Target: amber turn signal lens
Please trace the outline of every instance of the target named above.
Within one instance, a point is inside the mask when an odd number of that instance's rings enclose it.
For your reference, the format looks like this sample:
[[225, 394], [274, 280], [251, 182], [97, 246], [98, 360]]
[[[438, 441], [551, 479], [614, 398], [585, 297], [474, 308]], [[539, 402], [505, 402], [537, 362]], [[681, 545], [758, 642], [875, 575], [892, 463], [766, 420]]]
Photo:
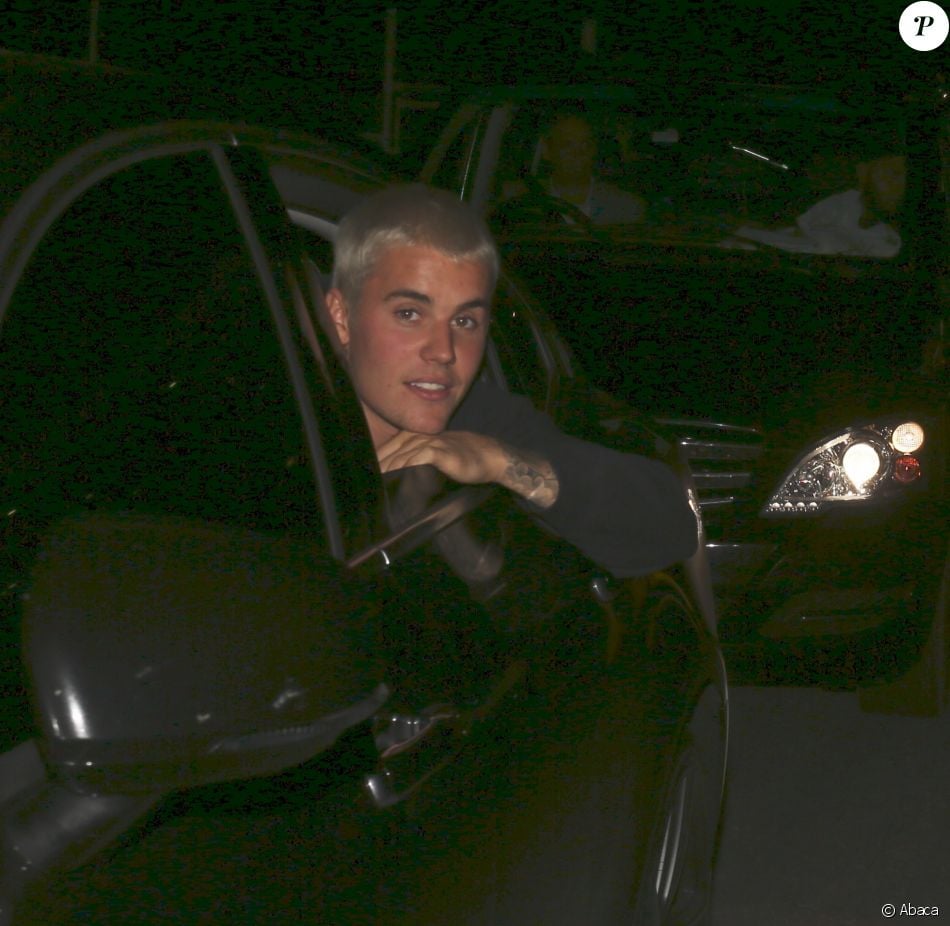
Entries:
[[909, 484], [919, 478], [921, 474], [921, 469], [919, 461], [913, 456], [905, 455], [897, 458], [894, 462], [893, 471], [893, 476], [896, 481], [905, 484]]

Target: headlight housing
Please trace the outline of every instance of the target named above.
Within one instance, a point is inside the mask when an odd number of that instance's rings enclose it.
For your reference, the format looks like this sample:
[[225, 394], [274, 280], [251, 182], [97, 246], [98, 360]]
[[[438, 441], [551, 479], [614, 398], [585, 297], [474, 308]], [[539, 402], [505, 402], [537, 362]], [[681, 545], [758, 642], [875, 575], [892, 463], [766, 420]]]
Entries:
[[814, 514], [833, 504], [859, 502], [900, 489], [918, 480], [923, 472], [918, 452], [924, 443], [924, 428], [914, 421], [899, 421], [892, 424], [871, 424], [846, 430], [826, 439], [799, 458], [766, 503], [761, 513], [768, 516]]

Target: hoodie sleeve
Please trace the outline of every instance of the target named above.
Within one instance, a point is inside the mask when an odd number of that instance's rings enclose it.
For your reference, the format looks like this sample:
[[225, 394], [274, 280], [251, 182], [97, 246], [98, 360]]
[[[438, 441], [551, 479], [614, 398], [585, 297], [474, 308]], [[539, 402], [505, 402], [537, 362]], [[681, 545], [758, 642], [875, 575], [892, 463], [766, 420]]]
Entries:
[[554, 468], [560, 485], [556, 503], [546, 510], [524, 503], [534, 516], [600, 566], [619, 578], [644, 575], [692, 556], [698, 541], [697, 522], [680, 479], [666, 463], [639, 455], [620, 452], [563, 434], [546, 414], [537, 411], [528, 399], [478, 381], [453, 417], [450, 428], [481, 433], [545, 458]]

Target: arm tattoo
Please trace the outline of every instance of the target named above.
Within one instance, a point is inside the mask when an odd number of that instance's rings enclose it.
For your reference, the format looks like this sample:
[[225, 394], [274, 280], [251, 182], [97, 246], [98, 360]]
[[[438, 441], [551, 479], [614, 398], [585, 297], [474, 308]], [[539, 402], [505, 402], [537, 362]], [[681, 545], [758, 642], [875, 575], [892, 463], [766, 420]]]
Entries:
[[559, 483], [556, 473], [547, 461], [535, 456], [530, 456], [505, 445], [504, 449], [506, 466], [501, 484], [543, 509], [551, 507], [558, 497]]

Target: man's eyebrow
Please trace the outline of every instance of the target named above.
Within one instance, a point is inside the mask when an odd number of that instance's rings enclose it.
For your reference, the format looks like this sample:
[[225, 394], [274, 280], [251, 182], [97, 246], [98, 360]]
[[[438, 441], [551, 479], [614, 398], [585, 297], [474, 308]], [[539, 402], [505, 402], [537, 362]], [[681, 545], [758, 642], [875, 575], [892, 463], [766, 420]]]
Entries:
[[411, 289], [396, 289], [386, 294], [383, 301], [390, 301], [396, 299], [402, 299], [404, 298], [431, 304], [432, 300], [428, 295]]
[[[398, 289], [388, 292], [384, 297], [384, 302], [401, 299], [408, 299], [431, 305], [432, 301], [431, 297], [424, 293], [409, 289]], [[486, 311], [490, 309], [491, 300], [479, 297], [461, 304], [457, 307], [457, 311], [464, 311], [481, 308], [485, 309]]]

